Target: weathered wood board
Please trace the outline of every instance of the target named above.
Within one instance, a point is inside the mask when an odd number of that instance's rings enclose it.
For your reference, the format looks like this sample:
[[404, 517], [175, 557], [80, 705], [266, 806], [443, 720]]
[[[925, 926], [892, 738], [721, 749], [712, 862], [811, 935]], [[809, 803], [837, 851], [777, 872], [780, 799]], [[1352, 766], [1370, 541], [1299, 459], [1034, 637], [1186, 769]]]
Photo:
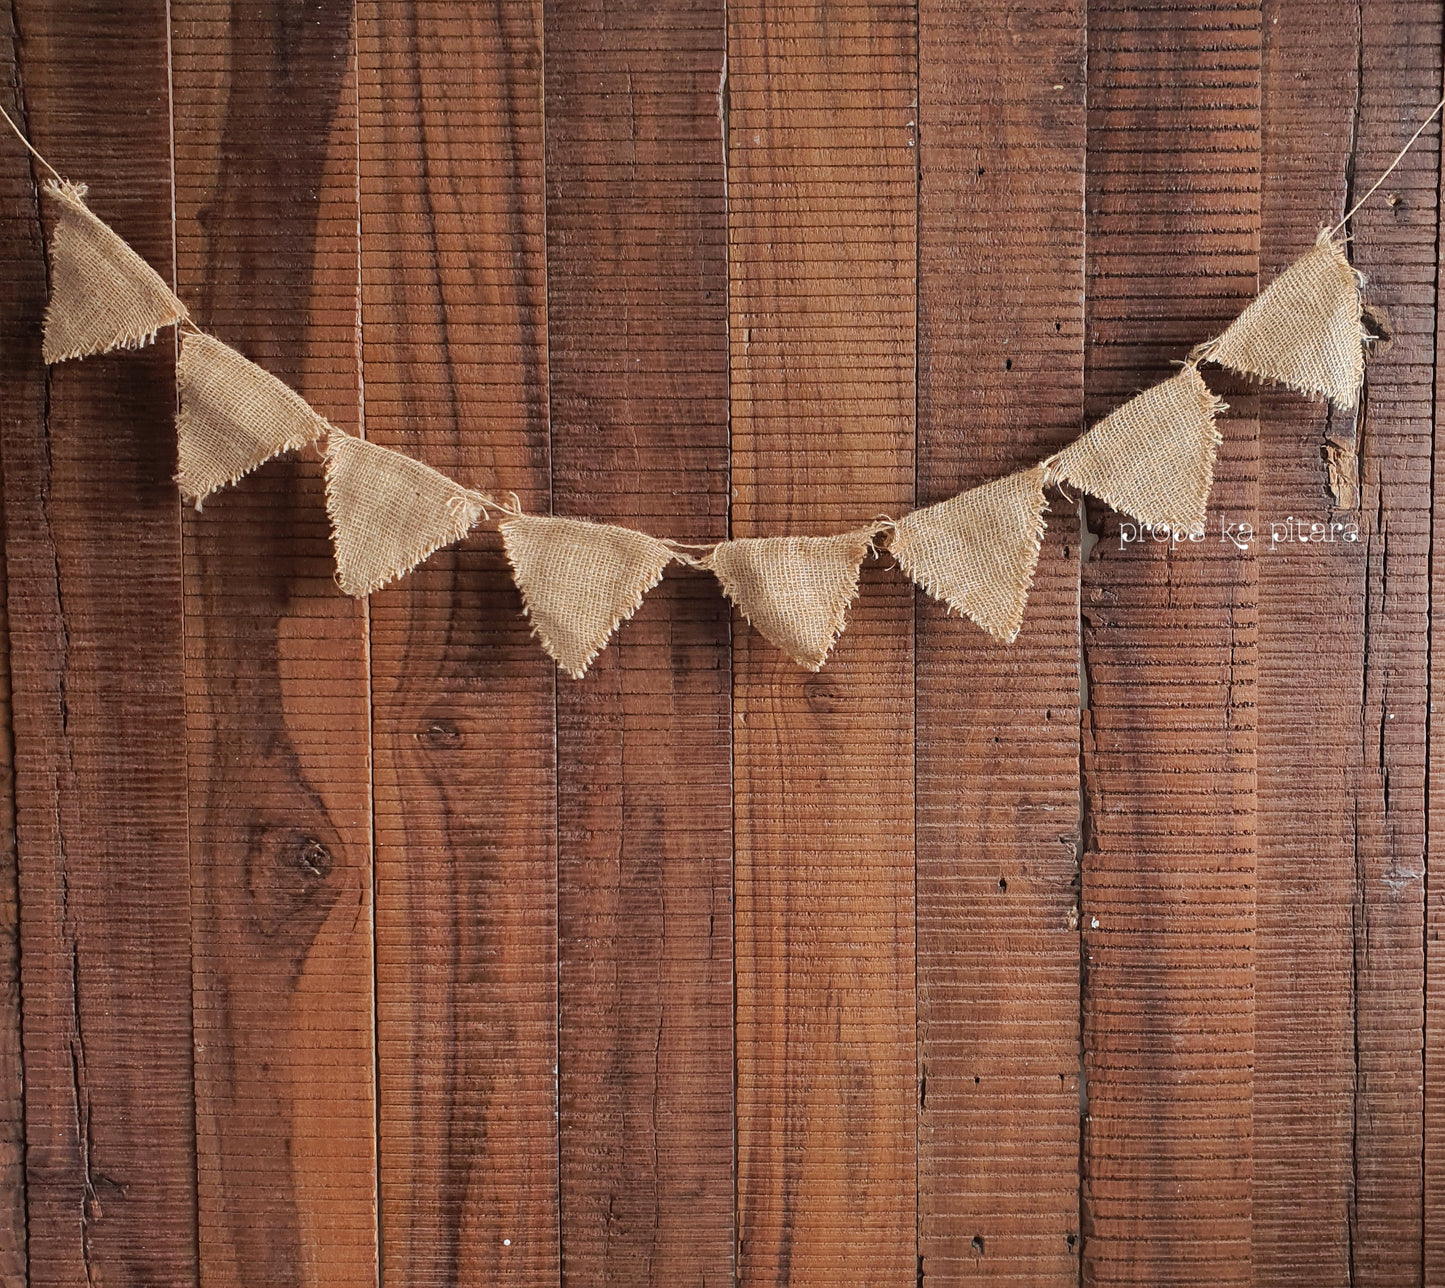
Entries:
[[[44, 368], [44, 170], [7, 134], [0, 151], [0, 1285], [509, 1285], [1408, 1284], [1445, 1277], [1445, 995], [1437, 704], [1442, 560], [1441, 130], [1438, 121], [1346, 229], [1381, 331], [1357, 415], [1211, 373], [1229, 408], [1204, 543], [1147, 543], [1100, 504], [1056, 493], [1023, 634], [1002, 648], [871, 558], [846, 632], [821, 673], [794, 668], [694, 569], [674, 567], [581, 683], [559, 675], [532, 638], [495, 532], [484, 529], [363, 602], [335, 588], [317, 454], [282, 459], [184, 514], [173, 487], [174, 334], [143, 351]], [[1445, 8], [1431, 0], [912, 2], [288, 0], [7, 0], [0, 8], [1, 105], [188, 302], [195, 321], [285, 378], [336, 424], [540, 511], [631, 524], [687, 541], [832, 530], [933, 501], [1038, 459], [1178, 363], [1362, 194], [1441, 95]], [[1351, 528], [1359, 540], [1298, 541], [1312, 523]]]

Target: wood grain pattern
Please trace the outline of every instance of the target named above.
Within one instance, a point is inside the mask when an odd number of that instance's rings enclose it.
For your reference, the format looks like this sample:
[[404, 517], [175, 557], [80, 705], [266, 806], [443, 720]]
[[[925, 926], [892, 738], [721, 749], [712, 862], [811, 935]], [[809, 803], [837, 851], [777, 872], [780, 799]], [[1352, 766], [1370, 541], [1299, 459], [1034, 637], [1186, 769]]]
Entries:
[[[28, 1276], [25, 1175], [25, 1117], [22, 1024], [18, 850], [16, 835], [14, 738], [8, 597], [4, 557], [0, 549], [0, 738], [0, 915], [0, 1288], [24, 1288]], [[3, 289], [0, 293], [0, 397], [18, 418], [38, 420], [44, 416], [43, 379], [35, 324], [44, 301], [45, 277], [34, 178], [29, 166], [18, 159], [0, 166], [0, 245], [3, 249]], [[0, 10], [0, 61], [14, 69], [16, 57], [14, 14], [9, 5]], [[25, 115], [12, 79], [1, 91], [4, 109], [16, 120]], [[0, 476], [3, 480], [5, 441], [0, 436]], [[3, 527], [3, 488], [0, 484], [0, 523]]]
[[[1428, 672], [1427, 641], [1433, 400], [1418, 374], [1434, 362], [1439, 127], [1433, 127], [1432, 140], [1407, 156], [1389, 180], [1385, 200], [1362, 210], [1352, 221], [1353, 259], [1370, 281], [1371, 296], [1388, 314], [1393, 343], [1369, 364], [1361, 436], [1361, 468], [1364, 619], [1362, 697], [1357, 697], [1359, 774], [1354, 799], [1356, 899], [1353, 922], [1356, 1066], [1351, 1269], [1355, 1283], [1420, 1282], [1424, 1227], [1422, 1197], [1424, 969], [1424, 783]], [[1420, 121], [1438, 100], [1441, 77], [1440, 9], [1434, 4], [1366, 6], [1361, 15], [1361, 77], [1351, 191], [1383, 171], [1409, 132], [1402, 123]]]
[[[919, 593], [916, 680], [919, 1048], [919, 1275], [928, 1283], [1077, 1283], [1079, 1247], [1079, 973], [1078, 896], [1080, 520], [1077, 506], [1056, 497], [1021, 637], [1004, 649]], [[929, 4], [920, 7], [918, 500], [929, 503], [1038, 460], [1079, 434], [1083, 368], [1084, 15], [1082, 5]]]
[[[1258, 847], [1254, 1078], [1253, 1264], [1257, 1281], [1282, 1284], [1348, 1283], [1353, 1169], [1355, 1062], [1353, 940], [1355, 873], [1353, 796], [1363, 638], [1364, 546], [1343, 540], [1270, 549], [1267, 534], [1259, 569]], [[1344, 212], [1360, 49], [1356, 13], [1333, 4], [1268, 4], [1263, 7], [1263, 63], [1260, 286], [1312, 245], [1319, 226]], [[1265, 535], [1294, 517], [1307, 523], [1358, 523], [1357, 500], [1331, 494], [1325, 455], [1330, 440], [1348, 469], [1358, 459], [1354, 417], [1269, 388], [1260, 395], [1259, 521]]]
[[[1232, 392], [1211, 504], [1209, 540], [1175, 549], [1151, 542], [1124, 547], [1118, 520], [1106, 519], [1083, 575], [1083, 659], [1085, 671], [1084, 1046], [1087, 1104], [1084, 1150], [1084, 1279], [1093, 1284], [1250, 1283], [1255, 862], [1256, 553], [1220, 539], [1219, 522], [1256, 522], [1257, 436], [1254, 397]], [[1142, 6], [1098, 0], [1089, 7], [1088, 332], [1085, 395], [1091, 417], [1166, 375], [1193, 343], [1220, 330], [1252, 296], [1257, 273], [1260, 13], [1247, 4]]]
[[[336, 591], [318, 464], [287, 459], [264, 468], [185, 519], [186, 663], [194, 924], [201, 1253], [209, 1284], [357, 1284], [376, 1275], [371, 815], [365, 607]], [[196, 322], [300, 390], [324, 416], [354, 432], [359, 420], [355, 79], [349, 2], [329, 0], [300, 9], [279, 2], [234, 6], [221, 0], [173, 0], [172, 11], [178, 277]]]
[[[531, 638], [494, 532], [481, 531], [362, 605], [336, 592], [316, 456], [277, 462], [184, 516], [171, 483], [174, 344], [45, 370], [38, 357], [45, 279], [36, 167], [0, 132], [0, 1285], [457, 1284], [1399, 1284], [1445, 1278], [1445, 1170], [1439, 789], [1430, 779], [1439, 614], [1441, 133], [1437, 123], [1349, 229], [1385, 330], [1359, 419], [1209, 372], [1232, 405], [1204, 544], [1123, 543], [1119, 517], [1057, 498], [1022, 638], [1000, 649], [876, 560], [829, 667], [804, 675], [731, 612], [710, 577], [675, 567], [582, 683], [560, 679]], [[485, 488], [515, 489], [529, 510], [617, 520], [688, 540], [826, 531], [936, 499], [1034, 460], [1156, 378], [1226, 320], [1386, 165], [1441, 92], [1445, 12], [1435, 0], [1213, 0], [852, 1], [416, 0], [7, 0], [0, 8], [1, 101], [218, 334], [302, 390], [330, 418]], [[1286, 517], [1359, 522], [1360, 543], [1270, 541]], [[1256, 536], [1240, 551], [1219, 530], [1246, 520]]]
[[[1438, 869], [1445, 856], [1445, 780], [1438, 751], [1445, 743], [1445, 713], [1434, 696], [1445, 686], [1445, 656], [1439, 648], [1430, 648], [1429, 701], [1426, 726], [1426, 813], [1425, 1035], [1423, 1091], [1422, 1210], [1424, 1231], [1422, 1257], [1425, 1282], [1445, 1280], [1445, 1093], [1445, 974], [1445, 952], [1442, 948], [1442, 934], [1445, 930], [1445, 884]], [[1431, 473], [1430, 631], [1432, 640], [1441, 638], [1441, 615], [1445, 602], [1445, 564], [1433, 556], [1445, 536], [1445, 472], [1440, 457], [1440, 437], [1436, 432]], [[1445, 329], [1438, 324], [1445, 304], [1445, 281], [1437, 267], [1435, 304], [1436, 320], [1433, 365], [1434, 424], [1439, 427], [1445, 414]], [[1437, 166], [1437, 256], [1445, 223], [1445, 155]]]
[[[180, 537], [172, 472], [173, 345], [43, 370], [38, 351], [44, 280], [36, 223], [36, 178], [23, 161], [6, 166], [14, 199], [7, 204], [3, 440], [7, 570], [17, 770], [29, 1283], [36, 1287], [85, 1283], [196, 1283], [196, 1200], [181, 634]], [[169, 226], [152, 218], [169, 196], [165, 5], [31, 4], [11, 6], [18, 83], [30, 133], [58, 166], [90, 180], [92, 207], [165, 274], [173, 253]], [[108, 138], [97, 138], [92, 124], [110, 105], [111, 68], [125, 64], [132, 110], [113, 120]]]
[[[674, 570], [580, 682], [558, 679], [559, 973], [562, 1267], [567, 1282], [724, 1285], [734, 1282], [734, 1230], [729, 616], [710, 577]], [[668, 0], [667, 4], [547, 4], [548, 311], [555, 513], [631, 524], [693, 542], [726, 536], [728, 464], [726, 219], [721, 88], [726, 37], [719, 0]]]
[[[377, 973], [381, 1235], [386, 1283], [438, 1286], [557, 1283], [557, 1228], [554, 667], [534, 644], [495, 534], [479, 535], [371, 599], [370, 631], [375, 761]], [[525, 0], [484, 9], [380, 0], [357, 7], [366, 434], [481, 488], [515, 490], [528, 509], [546, 511], [551, 487], [548, 467], [541, 6]]]
[[[739, 1272], [749, 1284], [865, 1283], [882, 1286], [916, 1283], [916, 1062], [913, 837], [913, 591], [897, 573], [869, 566], [846, 633], [823, 672], [809, 676], [739, 621], [734, 648]], [[917, 92], [915, 11], [908, 5], [777, 7], [747, 1], [729, 5], [728, 183], [734, 536], [824, 532], [910, 507], [913, 501]]]

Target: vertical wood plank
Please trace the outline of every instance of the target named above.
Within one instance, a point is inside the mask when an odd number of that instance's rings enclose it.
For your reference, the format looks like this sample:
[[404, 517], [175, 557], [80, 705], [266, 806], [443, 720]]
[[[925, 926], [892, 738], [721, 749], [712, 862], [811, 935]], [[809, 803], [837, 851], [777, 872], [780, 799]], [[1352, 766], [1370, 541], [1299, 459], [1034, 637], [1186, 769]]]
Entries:
[[[25, 1118], [21, 999], [20, 918], [16, 832], [14, 740], [7, 577], [4, 556], [0, 550], [0, 751], [0, 1288], [24, 1288], [28, 1277], [27, 1254], [25, 1164]], [[44, 424], [44, 381], [37, 328], [45, 296], [45, 273], [33, 169], [18, 143], [8, 147], [0, 174], [0, 199], [5, 213], [0, 220], [0, 252], [6, 265], [0, 284], [0, 402], [14, 419]], [[18, 90], [16, 36], [12, 6], [0, 9], [0, 63], [8, 70], [0, 92], [5, 110], [17, 121], [25, 117]], [[0, 481], [3, 477], [6, 443], [0, 431]], [[0, 482], [0, 532], [4, 532], [3, 486]]]
[[[0, 1288], [23, 1288], [27, 1277], [24, 1088], [21, 1028], [20, 918], [15, 803], [15, 777], [8, 610], [3, 605], [7, 589], [4, 560], [0, 555]], [[13, 398], [8, 405], [26, 407], [22, 381], [0, 370], [0, 397]], [[13, 339], [7, 319], [0, 316], [0, 344]], [[24, 196], [17, 183], [9, 194], [23, 210]], [[20, 249], [0, 231], [6, 248]], [[29, 292], [16, 292], [20, 299], [33, 298]], [[3, 442], [0, 438], [0, 465], [3, 469]], [[32, 368], [31, 391], [37, 387]], [[5, 107], [16, 115], [9, 102]]]
[[[381, 1233], [385, 1282], [401, 1285], [544, 1285], [558, 1282], [557, 1224], [554, 666], [533, 641], [495, 533], [478, 533], [371, 599], [370, 636], [374, 711]], [[490, 8], [369, 0], [357, 7], [366, 433], [479, 488], [515, 490], [529, 510], [547, 511], [548, 496], [541, 5], [517, 0]]]
[[[674, 570], [580, 682], [558, 679], [559, 955], [562, 1263], [566, 1281], [720, 1285], [733, 1283], [734, 1232], [729, 614], [709, 577]], [[725, 35], [721, 0], [669, 0], [661, 4], [547, 4], [546, 66], [549, 316], [554, 505], [556, 513], [627, 523], [688, 541], [726, 536], [728, 461], [726, 231], [722, 99]]]
[[1445, 305], [1445, 275], [1440, 274], [1439, 249], [1445, 240], [1445, 151], [1437, 152], [1436, 318], [1433, 379], [1433, 460], [1431, 476], [1430, 667], [1426, 735], [1427, 765], [1425, 1050], [1423, 1121], [1423, 1270], [1426, 1283], [1445, 1280], [1445, 880], [1440, 870], [1445, 861], [1445, 773], [1438, 750], [1445, 746], [1445, 707], [1437, 695], [1445, 692], [1445, 653], [1436, 642], [1442, 638], [1442, 614], [1445, 610], [1445, 562], [1435, 557], [1445, 539], [1445, 462], [1442, 458], [1441, 426], [1445, 418], [1445, 330], [1438, 322]]
[[[1206, 541], [1175, 548], [1151, 541], [1124, 546], [1119, 522], [1108, 517], [1084, 573], [1085, 829], [1082, 917], [1085, 951], [1084, 1278], [1093, 1284], [1240, 1284], [1251, 1282], [1251, 1111], [1255, 846], [1256, 556], [1220, 539], [1220, 523], [1256, 520], [1257, 427], [1254, 395], [1231, 391]], [[1260, 12], [1245, 3], [1137, 5], [1126, 0], [1095, 0], [1089, 5], [1088, 307], [1086, 409], [1093, 418], [1169, 372], [1195, 342], [1221, 330], [1255, 292], [1258, 242]]]
[[[365, 607], [336, 591], [318, 463], [288, 459], [271, 464], [186, 517], [186, 660], [194, 918], [201, 1252], [208, 1284], [358, 1284], [376, 1275], [371, 813]], [[350, 3], [328, 0], [301, 9], [277, 2], [235, 6], [221, 0], [173, 0], [177, 275], [196, 322], [291, 384], [343, 429], [359, 428], [356, 113]]]
[[[739, 1271], [747, 1283], [916, 1283], [916, 1074], [913, 833], [913, 594], [901, 575], [868, 567], [846, 633], [824, 671], [810, 676], [739, 620], [734, 639]], [[834, 2], [779, 8], [746, 0], [728, 5], [730, 303], [735, 537], [837, 531], [911, 506], [914, 488], [917, 27], [913, 5]]]
[[[3, 334], [3, 442], [7, 569], [15, 717], [26, 1131], [29, 1284], [196, 1282], [196, 1196], [181, 630], [180, 534], [173, 483], [173, 335], [150, 348], [43, 370], [39, 351], [45, 280], [35, 222], [38, 199], [28, 166], [9, 153]], [[65, 172], [90, 184], [92, 207], [167, 277], [171, 266], [166, 10], [163, 4], [27, 3], [7, 7], [5, 55], [17, 54], [13, 75], [33, 140]], [[128, 111], [112, 112], [115, 95], [124, 94]]]
[[[1260, 395], [1259, 523], [1265, 535], [1259, 574], [1258, 854], [1255, 1010], [1253, 1258], [1256, 1283], [1314, 1285], [1349, 1282], [1349, 1206], [1353, 1194], [1355, 813], [1353, 807], [1363, 645], [1364, 545], [1342, 539], [1359, 518], [1356, 490], [1343, 484], [1332, 494], [1325, 452], [1346, 475], [1358, 471], [1354, 417], [1286, 391], [1266, 388]], [[1361, 53], [1357, 11], [1328, 3], [1269, 3], [1263, 6], [1260, 286], [1312, 246], [1319, 227], [1343, 213]], [[1338, 540], [1269, 550], [1271, 525], [1291, 519], [1343, 526]]]
[[[1077, 505], [1056, 499], [1020, 638], [1002, 647], [920, 592], [917, 619], [917, 785], [920, 1282], [1077, 1283], [1079, 1198], [1078, 671], [1080, 523]], [[918, 501], [925, 505], [1037, 461], [1080, 433], [1083, 369], [1084, 16], [1082, 4], [966, 5], [940, 0], [920, 6]]]
[[[1421, 1281], [1424, 1237], [1422, 1196], [1425, 885], [1425, 790], [1433, 406], [1429, 375], [1435, 358], [1439, 147], [1438, 122], [1349, 226], [1354, 261], [1369, 281], [1369, 297], [1387, 313], [1393, 343], [1369, 364], [1361, 440], [1364, 629], [1362, 698], [1357, 695], [1359, 776], [1354, 805], [1355, 1105], [1351, 1280], [1360, 1284]], [[1441, 13], [1434, 3], [1365, 4], [1360, 14], [1362, 72], [1349, 197], [1361, 196], [1439, 99], [1441, 80]]]

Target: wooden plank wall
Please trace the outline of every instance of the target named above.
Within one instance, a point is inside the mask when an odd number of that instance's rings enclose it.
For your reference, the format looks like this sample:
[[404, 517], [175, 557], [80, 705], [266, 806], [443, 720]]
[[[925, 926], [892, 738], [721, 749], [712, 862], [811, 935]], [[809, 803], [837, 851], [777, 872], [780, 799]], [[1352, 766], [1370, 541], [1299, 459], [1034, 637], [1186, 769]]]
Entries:
[[[278, 462], [186, 514], [171, 485], [174, 344], [45, 369], [42, 171], [13, 141], [0, 152], [0, 1285], [143, 1285], [1426, 1284], [1445, 1277], [1445, 1191], [1439, 782], [1430, 776], [1442, 578], [1441, 130], [1437, 123], [1347, 229], [1382, 332], [1357, 416], [1210, 374], [1230, 404], [1205, 543], [1140, 543], [1103, 507], [1056, 495], [1023, 635], [1004, 650], [872, 560], [847, 633], [822, 673], [801, 673], [754, 633], [700, 572], [674, 568], [581, 684], [559, 677], [532, 640], [495, 533], [482, 531], [361, 604], [335, 591], [316, 454]], [[827, 530], [932, 501], [1037, 459], [1174, 365], [1361, 195], [1442, 93], [1443, 8], [1432, 0], [888, 2], [307, 0], [4, 0], [0, 103], [217, 333], [295, 385], [333, 422], [542, 511], [630, 523], [688, 540]], [[1359, 541], [1298, 542], [1300, 523], [1353, 523]]]

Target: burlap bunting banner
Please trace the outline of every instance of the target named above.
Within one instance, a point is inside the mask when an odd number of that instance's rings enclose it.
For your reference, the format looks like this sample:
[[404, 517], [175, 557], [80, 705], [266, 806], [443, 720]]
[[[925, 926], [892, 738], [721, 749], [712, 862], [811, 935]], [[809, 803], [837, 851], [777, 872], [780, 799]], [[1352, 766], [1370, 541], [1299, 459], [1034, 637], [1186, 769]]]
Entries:
[[858, 594], [860, 567], [879, 529], [869, 528], [834, 536], [739, 539], [718, 544], [701, 562], [715, 574], [727, 598], [738, 607], [750, 624], [800, 665], [814, 672], [820, 669], [845, 626], [846, 610]]
[[58, 210], [50, 247], [50, 295], [44, 322], [43, 357], [48, 365], [124, 347], [140, 347], [153, 341], [158, 331], [187, 317], [185, 307], [153, 269], [117, 234], [93, 214], [84, 203], [85, 187], [51, 180], [42, 189]]
[[1282, 383], [1306, 395], [1323, 396], [1342, 409], [1354, 408], [1363, 379], [1365, 345], [1371, 338], [1363, 326], [1362, 278], [1327, 231], [1320, 232], [1315, 248], [1289, 265], [1219, 338], [1199, 347], [1196, 355], [1239, 372]]
[[675, 554], [666, 544], [643, 533], [616, 526], [562, 518], [523, 516], [500, 524], [505, 549], [534, 631], [545, 651], [574, 679], [580, 679], [617, 627], [636, 612], [646, 592], [656, 586]]
[[[1207, 388], [1195, 364], [1206, 359], [1353, 407], [1362, 378], [1364, 347], [1359, 279], [1334, 240], [1322, 233], [1315, 247], [1292, 265], [1217, 339], [1200, 346], [1179, 373], [1127, 402], [1049, 460], [888, 523], [832, 536], [740, 539], [709, 548], [699, 559], [751, 624], [801, 665], [817, 671], [836, 643], [858, 589], [860, 566], [882, 527], [893, 526], [889, 547], [906, 575], [1003, 642], [1016, 638], [1039, 553], [1045, 487], [1065, 481], [1147, 524], [1187, 530], [1203, 524], [1218, 443], [1215, 417], [1224, 404]], [[336, 431], [284, 384], [212, 336], [187, 335], [178, 366], [178, 481], [185, 496], [198, 502], [276, 455], [326, 437], [326, 503], [333, 527], [338, 583], [348, 594], [363, 596], [409, 571], [433, 551], [464, 536], [489, 508], [501, 509], [504, 544], [534, 629], [546, 650], [568, 674], [578, 679], [677, 554], [666, 542], [631, 529], [567, 519], [528, 516], [460, 485], [414, 459]], [[48, 363], [146, 342], [162, 327], [185, 319], [184, 306], [140, 257], [84, 206], [84, 188], [53, 182], [44, 191], [58, 207], [43, 351]]]
[[915, 511], [898, 521], [887, 545], [906, 575], [931, 595], [964, 614], [999, 641], [1010, 644], [1017, 636], [1039, 555], [1044, 523], [1046, 468], [1040, 466], [975, 487], [946, 501]]
[[1204, 523], [1217, 447], [1221, 440], [1215, 425], [1215, 414], [1226, 406], [1207, 388], [1196, 367], [1188, 363], [1178, 374], [1133, 398], [1046, 462], [1050, 483], [1062, 479], [1148, 525], [1188, 531]]
[[214, 491], [237, 482], [241, 477], [285, 451], [298, 449], [325, 436], [331, 428], [296, 392], [230, 347], [207, 334], [185, 335], [177, 367], [177, 382], [180, 404], [177, 416], [178, 466], [177, 481], [183, 496], [197, 506]]
[[327, 444], [325, 480], [327, 510], [331, 521], [339, 587], [346, 593], [360, 598], [407, 572], [440, 547], [460, 539], [474, 526], [484, 509], [482, 498], [414, 458], [333, 430]]

